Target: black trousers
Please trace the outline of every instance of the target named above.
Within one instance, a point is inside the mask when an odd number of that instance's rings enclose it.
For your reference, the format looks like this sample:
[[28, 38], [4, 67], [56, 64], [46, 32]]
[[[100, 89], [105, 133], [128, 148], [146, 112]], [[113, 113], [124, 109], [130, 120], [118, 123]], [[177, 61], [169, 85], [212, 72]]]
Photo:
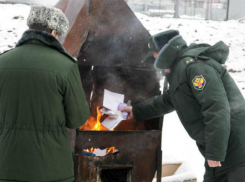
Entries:
[[204, 178], [204, 182], [245, 182], [245, 166], [238, 168], [228, 172], [220, 176], [214, 178], [210, 175], [207, 173], [205, 173]]

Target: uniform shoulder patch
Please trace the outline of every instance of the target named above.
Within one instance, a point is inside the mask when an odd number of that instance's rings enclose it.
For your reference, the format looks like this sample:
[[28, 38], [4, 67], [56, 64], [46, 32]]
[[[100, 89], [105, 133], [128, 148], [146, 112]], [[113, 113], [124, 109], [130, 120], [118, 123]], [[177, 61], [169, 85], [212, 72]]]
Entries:
[[197, 77], [196, 75], [192, 81], [193, 85], [196, 90], [203, 90], [205, 88], [206, 82], [205, 77], [204, 79], [203, 75], [198, 75]]

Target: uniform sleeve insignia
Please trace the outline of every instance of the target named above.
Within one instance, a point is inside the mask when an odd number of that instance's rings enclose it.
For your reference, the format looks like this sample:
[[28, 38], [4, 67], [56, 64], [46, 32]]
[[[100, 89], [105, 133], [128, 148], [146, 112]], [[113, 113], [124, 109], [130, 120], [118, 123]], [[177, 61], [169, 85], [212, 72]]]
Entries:
[[198, 75], [197, 77], [196, 75], [192, 81], [193, 85], [196, 90], [203, 90], [206, 84], [206, 80], [205, 79], [202, 75]]

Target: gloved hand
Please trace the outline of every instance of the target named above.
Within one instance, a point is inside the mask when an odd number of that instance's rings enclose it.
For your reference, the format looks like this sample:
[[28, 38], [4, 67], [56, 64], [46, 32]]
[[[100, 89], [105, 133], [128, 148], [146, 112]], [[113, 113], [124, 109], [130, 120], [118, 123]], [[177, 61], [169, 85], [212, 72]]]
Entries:
[[132, 110], [132, 106], [127, 106], [123, 108], [119, 111], [124, 112], [124, 111], [128, 112], [128, 119], [127, 117], [128, 120], [133, 119], [134, 119], [133, 113]]

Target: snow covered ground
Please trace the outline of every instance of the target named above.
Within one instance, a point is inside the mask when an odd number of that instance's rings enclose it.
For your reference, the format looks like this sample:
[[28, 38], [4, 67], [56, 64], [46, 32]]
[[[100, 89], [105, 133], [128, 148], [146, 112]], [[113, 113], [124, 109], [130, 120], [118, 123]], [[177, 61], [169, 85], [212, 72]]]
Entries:
[[4, 52], [5, 51], [14, 47], [17, 42], [21, 37], [22, 33], [28, 28], [26, 24], [26, 20], [28, 16], [30, 10], [30, 6], [18, 4], [14, 5], [10, 4], [0, 4], [0, 53]]
[[[137, 13], [137, 16], [143, 24], [150, 32], [152, 34], [171, 29], [178, 29], [187, 42], [206, 43], [213, 44], [222, 39], [226, 44], [230, 46], [230, 55], [226, 65], [228, 70], [230, 70], [233, 78], [234, 78], [242, 92], [245, 96], [245, 21], [240, 21], [236, 20], [219, 22], [213, 21], [177, 19], [150, 17]], [[163, 143], [162, 147], [163, 151], [163, 163], [168, 163], [188, 161], [193, 171], [188, 171], [195, 173], [199, 181], [201, 182], [204, 171], [204, 161], [199, 152], [193, 140], [191, 140], [181, 124], [175, 112], [165, 116], [164, 120], [163, 135]], [[16, 5], [4, 4], [0, 4], [0, 53], [5, 51], [14, 47], [16, 43], [20, 38], [22, 34], [27, 28], [26, 21], [30, 8], [29, 6], [17, 4]]]

